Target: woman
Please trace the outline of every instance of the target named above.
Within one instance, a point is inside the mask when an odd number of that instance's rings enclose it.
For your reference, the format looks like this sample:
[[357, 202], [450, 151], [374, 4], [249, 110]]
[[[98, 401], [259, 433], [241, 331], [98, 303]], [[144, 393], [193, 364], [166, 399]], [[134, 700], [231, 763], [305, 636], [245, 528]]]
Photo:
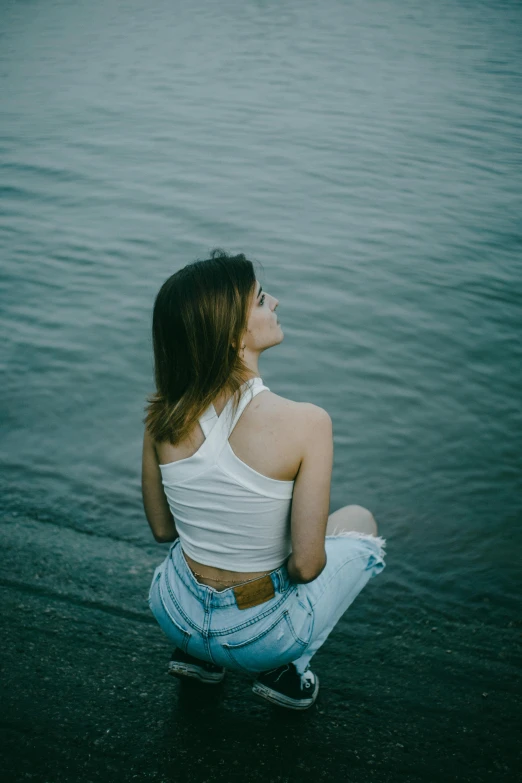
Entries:
[[242, 254], [233, 257], [214, 249], [209, 260], [193, 262], [170, 277], [162, 286], [154, 304], [153, 323], [156, 393], [148, 402], [143, 449], [142, 487], [145, 512], [156, 542], [175, 542], [153, 577], [148, 603], [161, 628], [175, 646], [168, 670], [178, 677], [194, 677], [204, 683], [219, 683], [228, 669], [254, 675], [253, 691], [266, 700], [291, 709], [306, 709], [314, 703], [319, 689], [318, 677], [308, 668], [311, 658], [368, 580], [384, 568], [383, 539], [377, 538], [377, 527], [370, 512], [358, 506], [347, 506], [328, 516], [333, 455], [332, 421], [327, 412], [314, 404], [295, 402], [272, 393], [262, 382], [258, 365], [260, 354], [285, 339], [275, 311], [280, 302], [258, 284], [252, 263]]

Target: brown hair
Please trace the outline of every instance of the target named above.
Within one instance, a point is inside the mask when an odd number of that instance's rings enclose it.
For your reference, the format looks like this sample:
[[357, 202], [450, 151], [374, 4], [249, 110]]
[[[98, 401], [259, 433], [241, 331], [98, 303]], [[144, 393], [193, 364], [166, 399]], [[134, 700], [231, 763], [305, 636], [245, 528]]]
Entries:
[[240, 357], [241, 340], [246, 330], [256, 277], [253, 265], [243, 254], [231, 256], [218, 248], [212, 251], [209, 259], [189, 264], [164, 281], [156, 297], [153, 312], [152, 327], [156, 392], [147, 399], [145, 425], [155, 442], [169, 441], [174, 445], [188, 436], [197, 420], [219, 394], [225, 390], [234, 396], [234, 411], [239, 403], [238, 389], [248, 377], [248, 369]]

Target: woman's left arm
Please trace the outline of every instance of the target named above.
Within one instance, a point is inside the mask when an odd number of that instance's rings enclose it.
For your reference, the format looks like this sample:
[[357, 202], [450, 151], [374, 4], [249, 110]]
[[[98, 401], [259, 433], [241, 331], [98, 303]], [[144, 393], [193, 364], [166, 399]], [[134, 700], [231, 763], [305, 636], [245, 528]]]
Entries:
[[145, 514], [155, 539], [159, 543], [173, 542], [178, 536], [173, 517], [163, 488], [161, 474], [153, 440], [145, 427], [143, 444], [142, 463], [142, 495]]

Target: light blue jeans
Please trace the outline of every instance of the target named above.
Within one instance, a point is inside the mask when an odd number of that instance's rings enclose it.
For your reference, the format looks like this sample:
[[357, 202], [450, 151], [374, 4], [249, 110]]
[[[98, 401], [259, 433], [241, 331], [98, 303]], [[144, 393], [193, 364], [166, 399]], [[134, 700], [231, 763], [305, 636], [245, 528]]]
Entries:
[[147, 601], [158, 623], [172, 644], [195, 657], [232, 670], [254, 675], [290, 662], [302, 673], [344, 613], [369, 580], [384, 568], [384, 539], [356, 532], [344, 532], [339, 535], [327, 536], [325, 542], [327, 563], [321, 574], [312, 582], [301, 584], [291, 583], [285, 564], [271, 573], [275, 596], [264, 603], [245, 609], [238, 609], [232, 587], [219, 591], [196, 580], [184, 557], [179, 538], [173, 543], [166, 558], [155, 570]]

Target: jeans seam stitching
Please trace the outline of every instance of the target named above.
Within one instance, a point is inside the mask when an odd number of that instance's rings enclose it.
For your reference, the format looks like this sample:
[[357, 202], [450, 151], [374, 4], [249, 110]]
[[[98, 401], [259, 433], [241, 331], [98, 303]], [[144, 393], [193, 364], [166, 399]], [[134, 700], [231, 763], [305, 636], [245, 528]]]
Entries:
[[[346, 566], [352, 563], [356, 560], [360, 559], [367, 560], [366, 555], [358, 554], [349, 560], [343, 562], [330, 576], [328, 580], [324, 585], [323, 589], [319, 596], [314, 596], [317, 602], [322, 596], [338, 573]], [[314, 604], [310, 604], [311, 608], [313, 609]]]
[[[195, 631], [203, 636], [205, 635], [200, 628], [194, 623], [191, 620], [185, 612], [173, 593], [168, 576], [167, 572], [165, 570], [165, 583], [170, 597], [174, 605], [187, 624]], [[161, 589], [160, 591], [160, 597], [161, 595]]]
[[288, 610], [284, 610], [284, 612], [279, 616], [277, 620], [273, 622], [270, 626], [256, 636], [240, 643], [237, 645], [229, 645], [225, 642], [222, 643], [224, 647], [235, 649], [247, 647], [248, 645], [259, 641], [266, 637], [279, 623], [285, 620], [288, 614]]
[[216, 636], [221, 636], [226, 635], [240, 631], [256, 623], [280, 609], [287, 597], [287, 595], [283, 595], [280, 601], [276, 605], [256, 616], [236, 626], [222, 630], [216, 630], [211, 632], [211, 635]]
[[161, 584], [158, 587], [158, 592], [160, 603], [169, 620], [176, 629], [181, 633], [183, 638], [181, 645], [181, 649], [185, 652], [192, 634], [181, 627], [172, 616], [167, 607], [162, 596], [161, 591]]

